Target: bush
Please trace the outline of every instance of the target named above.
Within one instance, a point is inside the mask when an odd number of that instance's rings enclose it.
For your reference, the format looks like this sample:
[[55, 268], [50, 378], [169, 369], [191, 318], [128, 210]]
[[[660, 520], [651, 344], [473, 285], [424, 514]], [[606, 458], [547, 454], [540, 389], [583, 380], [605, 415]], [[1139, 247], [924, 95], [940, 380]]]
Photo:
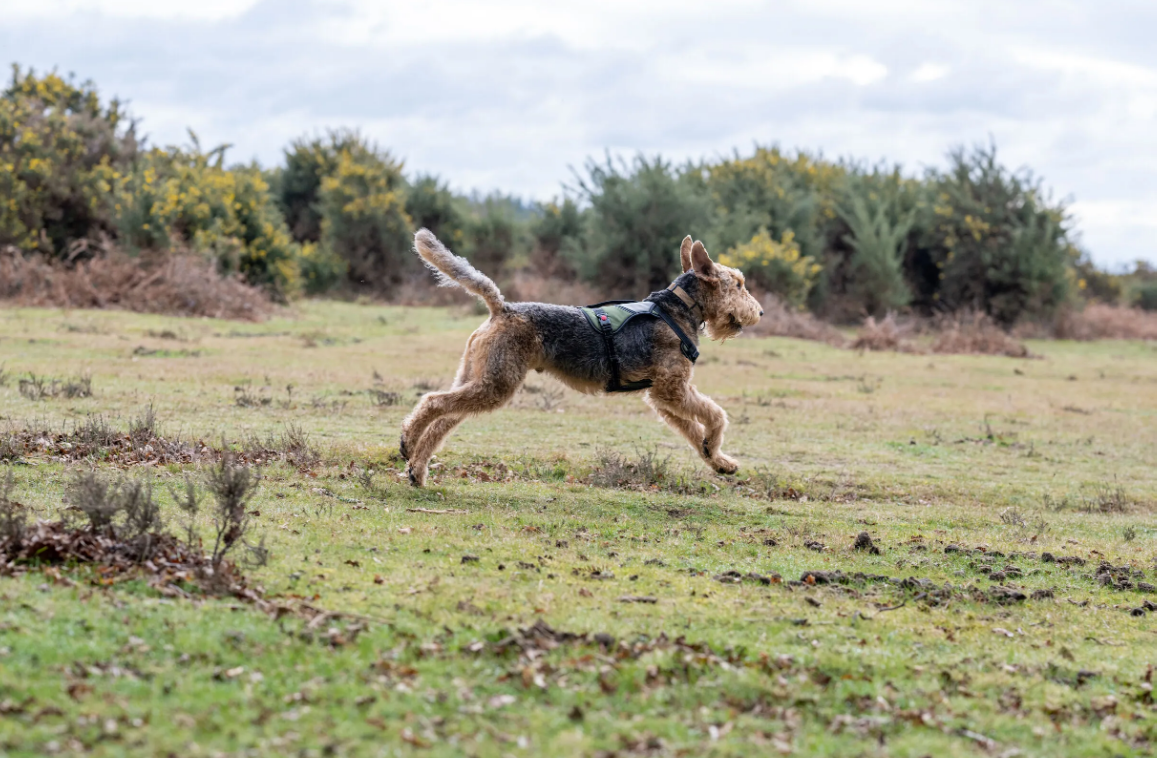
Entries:
[[76, 84], [53, 73], [39, 77], [14, 65], [12, 83], [0, 95], [0, 247], [10, 245], [53, 258], [77, 258], [116, 232], [111, 191], [133, 162], [138, 147], [133, 124], [117, 99], [103, 106], [93, 83]]
[[1152, 312], [1157, 312], [1157, 281], [1149, 281], [1141, 284], [1137, 287], [1134, 293], [1134, 302], [1135, 306], [1145, 311]]
[[583, 258], [583, 216], [573, 198], [565, 198], [561, 204], [553, 201], [542, 206], [530, 225], [530, 232], [533, 239], [532, 265], [539, 275], [571, 281], [577, 276], [576, 264]]
[[900, 214], [885, 201], [876, 200], [874, 209], [869, 207], [869, 193], [852, 195], [847, 208], [839, 212], [851, 232], [843, 238], [853, 251], [848, 264], [847, 292], [865, 313], [876, 316], [904, 307], [910, 302], [911, 294], [905, 279], [903, 266], [908, 234], [913, 224], [913, 214]]
[[452, 193], [448, 186], [441, 182], [435, 176], [421, 175], [411, 184], [406, 194], [406, 212], [411, 217], [414, 228], [426, 228], [432, 232], [451, 249], [460, 250], [466, 240], [467, 212], [464, 208], [466, 202]]
[[917, 290], [925, 306], [950, 310], [973, 309], [983, 311], [1006, 326], [1027, 315], [1048, 315], [1069, 298], [1076, 251], [1067, 239], [1067, 218], [1063, 204], [1049, 204], [1040, 183], [1027, 171], [1012, 173], [997, 162], [995, 147], [978, 147], [969, 153], [960, 148], [950, 154], [951, 169], [944, 173], [932, 170], [925, 180], [930, 197], [921, 220], [921, 250], [926, 265], [917, 267]]
[[301, 286], [299, 260], [302, 251], [290, 235], [262, 173], [256, 166], [224, 168], [225, 145], [204, 153], [195, 134], [190, 131], [191, 148], [170, 147], [148, 151], [121, 184], [117, 193], [116, 213], [120, 239], [129, 251], [148, 250], [171, 251], [189, 244], [196, 250], [212, 253], [222, 273], [240, 272], [249, 283], [265, 287], [282, 298], [295, 294]]
[[526, 262], [531, 243], [526, 223], [520, 216], [527, 216], [527, 210], [514, 198], [495, 193], [480, 199], [475, 199], [471, 204], [471, 213], [465, 225], [465, 242], [459, 249], [474, 265], [492, 277], [500, 277], [511, 264]]
[[333, 173], [323, 178], [319, 190], [317, 206], [321, 213], [321, 248], [345, 262], [350, 281], [380, 292], [389, 292], [402, 281], [404, 272], [415, 265], [411, 251], [412, 222], [405, 209], [405, 185], [401, 165], [389, 155], [365, 143], [359, 143], [358, 147], [345, 149], [338, 153]]
[[823, 267], [810, 257], [802, 255], [791, 231], [785, 232], [780, 241], [773, 240], [766, 230], [761, 230], [747, 243], [735, 247], [718, 257], [723, 265], [739, 268], [751, 279], [762, 287], [796, 308], [802, 308]]
[[630, 166], [621, 162], [617, 165], [608, 158], [605, 164], [589, 162], [586, 167], [587, 176], [579, 178], [579, 189], [591, 205], [587, 241], [579, 267], [584, 276], [607, 290], [607, 296], [638, 296], [665, 287], [681, 272], [678, 252], [682, 238], [698, 229], [705, 229], [712, 213], [710, 203], [700, 172], [689, 166], [679, 170], [660, 158], [649, 160], [639, 155]]

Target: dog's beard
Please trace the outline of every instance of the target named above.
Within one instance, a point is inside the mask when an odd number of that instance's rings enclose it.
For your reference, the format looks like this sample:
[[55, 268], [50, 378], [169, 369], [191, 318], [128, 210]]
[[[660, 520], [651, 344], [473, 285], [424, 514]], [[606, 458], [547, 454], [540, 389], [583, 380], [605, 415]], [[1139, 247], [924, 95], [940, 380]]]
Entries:
[[728, 314], [726, 321], [708, 324], [708, 328], [709, 336], [713, 339], [722, 342], [738, 336], [743, 331], [743, 324], [732, 314]]

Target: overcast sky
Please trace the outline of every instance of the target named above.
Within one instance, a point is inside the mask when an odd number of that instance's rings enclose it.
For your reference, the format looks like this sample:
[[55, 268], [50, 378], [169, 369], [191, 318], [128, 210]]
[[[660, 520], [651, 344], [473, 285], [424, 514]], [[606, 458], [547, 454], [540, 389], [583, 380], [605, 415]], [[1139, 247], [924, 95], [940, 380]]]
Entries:
[[204, 144], [234, 143], [230, 158], [273, 165], [293, 137], [338, 126], [355, 126], [406, 161], [408, 171], [439, 174], [459, 190], [501, 190], [536, 199], [552, 198], [586, 158], [611, 153], [657, 153], [678, 160], [750, 151], [755, 143], [820, 151], [828, 156], [900, 162], [912, 173], [943, 162], [948, 147], [995, 140], [1006, 164], [1031, 167], [1059, 197], [1069, 199], [1083, 244], [1100, 264], [1116, 268], [1139, 257], [1157, 263], [1157, 4], [1151, 0], [807, 0], [774, 2], [654, 0], [373, 2], [358, 0], [2, 0], [0, 55], [10, 61], [93, 79], [104, 95], [125, 98], [153, 144], [186, 143], [185, 127], [196, 129]]

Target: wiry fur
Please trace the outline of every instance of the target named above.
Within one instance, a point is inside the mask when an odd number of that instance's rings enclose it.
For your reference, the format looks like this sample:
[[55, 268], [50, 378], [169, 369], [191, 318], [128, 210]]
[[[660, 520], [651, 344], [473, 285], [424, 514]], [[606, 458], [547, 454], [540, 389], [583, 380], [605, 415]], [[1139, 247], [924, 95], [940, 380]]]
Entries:
[[[497, 409], [510, 400], [530, 370], [545, 371], [575, 390], [593, 395], [603, 391], [610, 378], [604, 344], [578, 308], [538, 303], [506, 303], [496, 285], [462, 258], [454, 255], [424, 228], [415, 235], [415, 249], [444, 285], [459, 285], [485, 301], [491, 317], [470, 336], [451, 390], [427, 394], [403, 422], [400, 445], [411, 483], [424, 485], [429, 460], [452, 430], [467, 416]], [[628, 322], [614, 337], [623, 382], [651, 380], [645, 400], [667, 424], [681, 434], [707, 463], [720, 473], [735, 473], [739, 464], [720, 450], [727, 423], [726, 412], [692, 385], [693, 365], [681, 354], [679, 338], [659, 319], [637, 318]], [[746, 289], [741, 271], [713, 263], [702, 243], [686, 237], [679, 251], [684, 272], [675, 282], [700, 306], [693, 310], [669, 289], [653, 293], [646, 299], [658, 302], [696, 342], [701, 318], [707, 336], [721, 341], [736, 336], [744, 327], [756, 324], [762, 314], [761, 306]]]
[[415, 250], [437, 279], [440, 287], [460, 286], [484, 301], [492, 314], [499, 312], [503, 309], [504, 299], [494, 282], [476, 269], [464, 258], [456, 256], [441, 243], [432, 232], [424, 228], [415, 233]]

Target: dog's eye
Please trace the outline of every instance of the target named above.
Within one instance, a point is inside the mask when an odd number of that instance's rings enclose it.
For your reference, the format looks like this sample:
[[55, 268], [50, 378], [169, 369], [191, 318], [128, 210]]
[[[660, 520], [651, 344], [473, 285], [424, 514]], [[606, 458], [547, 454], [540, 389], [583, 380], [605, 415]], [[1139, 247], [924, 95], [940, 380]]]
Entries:
[[742, 289], [743, 287], [743, 286], [742, 282], [737, 282], [737, 289]]

